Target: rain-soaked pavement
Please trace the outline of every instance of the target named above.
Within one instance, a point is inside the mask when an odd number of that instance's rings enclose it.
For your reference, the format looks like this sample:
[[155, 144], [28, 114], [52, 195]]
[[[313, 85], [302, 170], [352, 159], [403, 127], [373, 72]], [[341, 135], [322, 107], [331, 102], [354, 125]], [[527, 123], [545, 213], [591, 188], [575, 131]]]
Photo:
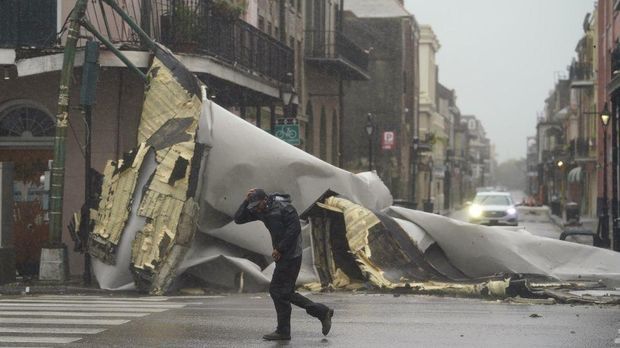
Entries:
[[[325, 338], [320, 332], [320, 323], [296, 308], [292, 311], [293, 341], [282, 343], [266, 342], [261, 339], [262, 335], [272, 331], [275, 325], [275, 314], [268, 293], [217, 296], [137, 297], [118, 294], [111, 296], [83, 296], [71, 295], [12, 297], [0, 295], [0, 347], [18, 346], [43, 347], [273, 347], [281, 346], [300, 347], [532, 347], [620, 347], [620, 306], [515, 304], [491, 300], [408, 295], [353, 293], [310, 294], [310, 298], [324, 303], [335, 309], [332, 332]], [[557, 239], [562, 230], [549, 219], [548, 214], [525, 207], [521, 212], [521, 227], [536, 235]], [[464, 212], [458, 212], [452, 217], [464, 218]]]
[[[48, 303], [33, 297], [17, 304], [26, 304], [32, 310], [52, 303], [58, 306], [78, 305], [73, 307], [57, 307], [60, 312], [71, 313], [81, 307], [88, 314], [87, 308], [114, 306], [115, 317], [107, 316], [97, 323], [88, 321], [99, 320], [97, 313], [71, 324], [58, 324], [71, 317], [59, 315], [50, 318], [47, 324], [29, 323], [28, 318], [42, 318], [36, 315], [16, 316], [3, 314], [0, 318], [0, 346], [32, 345], [23, 343], [7, 343], [6, 337], [43, 338], [38, 346], [50, 346], [52, 337], [81, 338], [71, 343], [53, 346], [74, 347], [275, 347], [279, 346], [302, 347], [546, 347], [615, 347], [620, 325], [620, 311], [618, 307], [507, 304], [495, 301], [424, 296], [335, 293], [310, 296], [335, 308], [332, 332], [325, 338], [320, 332], [320, 323], [297, 308], [292, 311], [292, 341], [281, 344], [262, 341], [261, 336], [274, 329], [274, 310], [267, 294], [246, 294], [217, 297], [181, 297], [136, 299], [122, 298], [86, 299], [70, 295], [47, 298]], [[44, 327], [55, 333], [8, 333], [6, 329], [13, 327]], [[165, 307], [169, 308], [136, 317], [130, 317], [118, 307], [136, 315], [147, 308]], [[98, 333], [62, 333], [58, 330], [84, 328], [104, 330]], [[17, 312], [26, 310], [24, 305], [13, 309]], [[13, 318], [22, 319], [21, 324], [11, 323]]]

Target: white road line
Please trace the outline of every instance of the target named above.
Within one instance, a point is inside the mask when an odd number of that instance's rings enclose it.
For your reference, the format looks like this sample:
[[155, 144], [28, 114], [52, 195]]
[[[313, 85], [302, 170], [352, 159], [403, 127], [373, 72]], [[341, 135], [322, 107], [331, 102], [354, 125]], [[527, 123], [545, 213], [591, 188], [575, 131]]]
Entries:
[[71, 319], [41, 318], [0, 318], [0, 323], [9, 324], [66, 324], [89, 325], [118, 325], [125, 324], [131, 320], [109, 319], [87, 319], [83, 318], [77, 319]]
[[0, 342], [3, 343], [46, 343], [61, 344], [65, 344], [77, 341], [83, 338], [81, 337], [38, 337], [16, 336], [0, 336]]
[[107, 329], [99, 328], [76, 328], [44, 327], [0, 327], [0, 333], [21, 333], [44, 334], [96, 334], [104, 331]]
[[620, 344], [620, 338], [616, 338], [615, 340], [615, 344], [618, 344], [616, 345]]
[[52, 295], [42, 295], [40, 296], [35, 296], [31, 298], [36, 299], [68, 299], [91, 300], [104, 300], [127, 301], [134, 301], [157, 302], [163, 302], [168, 300], [168, 297], [131, 297], [123, 298], [115, 297], [93, 296], [74, 296]]
[[[156, 302], [156, 303], [140, 301], [130, 301], [108, 300], [70, 300], [34, 299], [25, 299], [21, 298], [19, 299], [4, 299], [0, 300], [1, 303], [10, 302], [20, 302], [43, 303], [67, 303], [90, 304], [117, 304], [125, 305], [129, 304], [144, 305], [165, 305], [162, 303]], [[180, 304], [182, 303], [166, 302], [165, 304]]]
[[142, 312], [155, 313], [164, 312], [170, 308], [147, 308], [125, 307], [106, 307], [81, 306], [77, 307], [65, 306], [55, 306], [40, 304], [35, 305], [37, 306], [28, 306], [24, 304], [12, 304], [8, 305], [4, 304], [0, 304], [0, 310], [15, 311], [27, 310], [32, 311], [58, 311], [62, 310], [78, 312], [137, 312], [135, 311]]
[[58, 316], [81, 317], [143, 317], [150, 314], [148, 313], [139, 313], [131, 312], [133, 313], [110, 312], [99, 312], [95, 313], [81, 312], [72, 312], [50, 311], [0, 311], [0, 316]]
[[111, 303], [97, 302], [86, 302], [64, 301], [54, 301], [56, 302], [33, 300], [34, 301], [22, 300], [14, 300], [10, 301], [6, 300], [0, 300], [0, 306], [12, 304], [13, 305], [23, 305], [46, 306], [80, 306], [78, 307], [87, 306], [97, 306], [101, 308], [106, 306], [111, 307], [117, 307], [120, 305], [127, 307], [140, 308], [181, 308], [186, 306], [186, 304], [176, 303], [157, 304], [133, 303], [129, 303], [115, 302]]

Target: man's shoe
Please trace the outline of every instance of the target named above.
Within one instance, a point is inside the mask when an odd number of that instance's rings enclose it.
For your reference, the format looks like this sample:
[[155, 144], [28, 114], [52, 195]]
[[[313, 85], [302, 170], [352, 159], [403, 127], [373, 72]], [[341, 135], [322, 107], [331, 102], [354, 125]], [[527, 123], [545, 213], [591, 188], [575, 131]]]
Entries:
[[291, 338], [290, 334], [288, 335], [280, 333], [279, 333], [276, 331], [273, 332], [268, 334], [265, 334], [263, 337], [264, 340], [272, 341], [283, 340], [291, 340]]
[[323, 319], [321, 321], [322, 327], [322, 331], [323, 335], [327, 335], [329, 332], [331, 328], [331, 324], [332, 324], [331, 320], [332, 316], [333, 318], [334, 310], [330, 308]]

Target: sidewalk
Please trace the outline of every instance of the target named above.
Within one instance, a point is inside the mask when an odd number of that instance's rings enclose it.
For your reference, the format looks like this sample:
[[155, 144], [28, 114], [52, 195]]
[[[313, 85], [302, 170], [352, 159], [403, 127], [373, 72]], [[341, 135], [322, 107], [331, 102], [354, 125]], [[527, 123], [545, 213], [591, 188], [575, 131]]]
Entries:
[[[598, 221], [598, 219], [594, 218], [582, 217], [580, 220], [581, 225], [580, 228], [589, 230], [593, 232], [596, 232]], [[565, 219], [565, 213], [562, 217], [555, 215], [551, 214], [549, 209], [549, 216], [552, 222], [562, 229], [564, 229], [571, 226], [566, 226], [567, 221]]]
[[42, 281], [35, 279], [19, 279], [14, 282], [0, 285], [0, 295], [13, 295], [36, 294], [92, 294], [96, 293], [100, 294], [109, 293], [109, 291], [103, 290], [97, 287], [95, 280], [91, 286], [84, 285], [81, 276], [75, 276], [65, 282], [47, 281]]

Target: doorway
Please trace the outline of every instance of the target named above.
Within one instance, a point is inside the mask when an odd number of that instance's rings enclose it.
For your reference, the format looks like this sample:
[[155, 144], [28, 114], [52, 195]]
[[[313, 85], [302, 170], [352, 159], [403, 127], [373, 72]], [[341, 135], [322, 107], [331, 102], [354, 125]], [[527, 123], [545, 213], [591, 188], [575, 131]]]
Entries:
[[14, 166], [13, 196], [14, 200], [13, 213], [13, 240], [16, 256], [16, 270], [23, 277], [33, 277], [38, 274], [41, 249], [48, 240], [49, 228], [49, 220], [47, 214], [49, 201], [48, 190], [45, 184], [45, 175], [48, 170], [48, 163], [53, 157], [53, 140], [55, 129], [54, 118], [45, 108], [32, 101], [24, 100], [15, 100], [0, 105], [0, 162], [12, 162]]

